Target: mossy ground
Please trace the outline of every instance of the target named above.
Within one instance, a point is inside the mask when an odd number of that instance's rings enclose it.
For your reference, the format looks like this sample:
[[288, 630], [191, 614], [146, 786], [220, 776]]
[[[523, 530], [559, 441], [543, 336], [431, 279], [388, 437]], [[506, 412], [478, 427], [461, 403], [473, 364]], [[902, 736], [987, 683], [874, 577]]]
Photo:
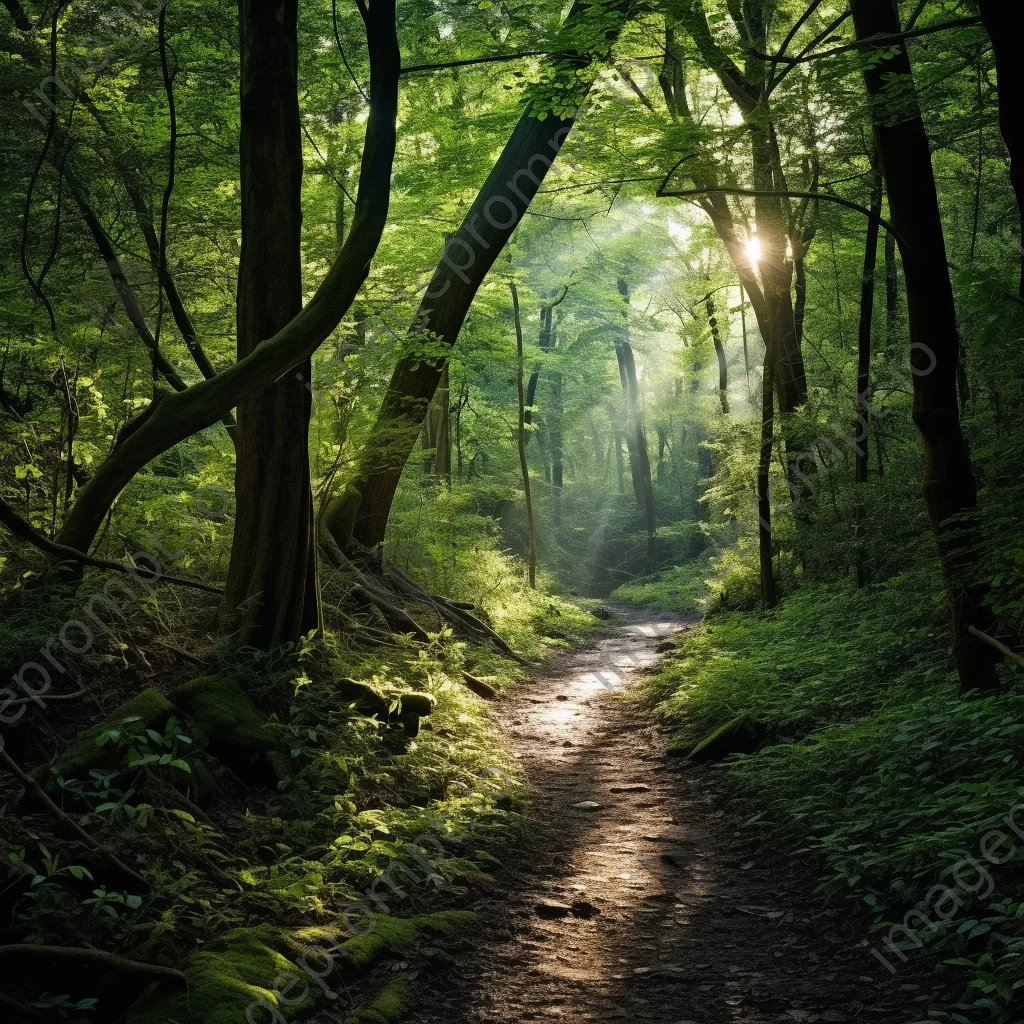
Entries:
[[[414, 957], [420, 944], [450, 935], [470, 923], [473, 915], [454, 911], [403, 919], [377, 915], [371, 933], [346, 939], [344, 930], [333, 926], [287, 929], [267, 925], [233, 930], [212, 941], [207, 947], [191, 955], [187, 964], [188, 992], [156, 994], [133, 1011], [128, 1024], [236, 1024], [251, 1018], [290, 1021], [307, 1018], [319, 1005], [336, 998], [386, 957], [397, 956]], [[385, 989], [350, 1019], [373, 1024], [391, 1024], [400, 1020], [411, 1002], [411, 985], [405, 976], [386, 984]]]

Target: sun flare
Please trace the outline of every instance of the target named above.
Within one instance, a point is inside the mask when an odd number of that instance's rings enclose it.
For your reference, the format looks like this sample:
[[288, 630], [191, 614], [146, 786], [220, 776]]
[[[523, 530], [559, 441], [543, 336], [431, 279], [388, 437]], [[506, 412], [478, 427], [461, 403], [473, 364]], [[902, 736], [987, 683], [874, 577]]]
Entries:
[[751, 265], [756, 269], [761, 258], [761, 244], [758, 237], [754, 236], [747, 240], [745, 247], [748, 259]]

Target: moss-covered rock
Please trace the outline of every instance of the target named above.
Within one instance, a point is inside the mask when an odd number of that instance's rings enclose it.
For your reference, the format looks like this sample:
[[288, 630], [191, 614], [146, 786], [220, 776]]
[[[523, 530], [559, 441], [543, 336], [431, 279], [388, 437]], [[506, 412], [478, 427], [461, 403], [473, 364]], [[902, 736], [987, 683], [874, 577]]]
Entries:
[[261, 754], [280, 747], [283, 742], [276, 729], [256, 707], [234, 677], [215, 675], [196, 678], [176, 688], [169, 695], [175, 706], [189, 719], [193, 741], [212, 750], [217, 746], [228, 746], [245, 754]]
[[365, 1005], [356, 1009], [348, 1018], [351, 1024], [398, 1024], [408, 1016], [412, 1008], [412, 985], [407, 977], [398, 977], [388, 983], [376, 997]]
[[43, 766], [34, 773], [35, 779], [48, 788], [56, 784], [57, 778], [85, 778], [91, 768], [110, 768], [120, 764], [124, 756], [123, 747], [115, 740], [97, 743], [104, 734], [116, 731], [127, 737], [144, 733], [148, 728], [162, 732], [175, 710], [171, 702], [155, 688], [148, 688], [127, 701], [99, 723], [81, 734], [64, 752], [52, 766]]
[[436, 701], [432, 695], [419, 692], [407, 692], [401, 694], [399, 699], [402, 713], [414, 714], [420, 717], [425, 717], [431, 715]]
[[338, 677], [333, 681], [336, 691], [341, 699], [352, 705], [357, 712], [368, 717], [374, 717], [384, 724], [401, 725], [407, 737], [414, 737], [419, 733], [419, 719], [432, 713], [435, 701], [432, 695], [420, 692], [404, 692], [393, 698], [384, 697], [367, 684], [344, 677]]
[[731, 755], [751, 753], [758, 749], [767, 739], [768, 731], [765, 725], [755, 720], [749, 714], [743, 714], [725, 723], [691, 747], [689, 744], [684, 745], [670, 744], [669, 753], [686, 757], [690, 760], [699, 763], [714, 763]]
[[[191, 955], [184, 970], [188, 979], [188, 993], [157, 991], [132, 1011], [127, 1024], [285, 1024], [305, 1018], [339, 989], [345, 988], [389, 956], [413, 954], [424, 939], [455, 935], [466, 928], [475, 915], [467, 912], [450, 911], [428, 916], [406, 919], [378, 915], [369, 934], [346, 939], [336, 929], [320, 927], [286, 930], [267, 925], [233, 930], [216, 939]], [[408, 989], [388, 987], [360, 1012], [374, 1015], [353, 1018], [368, 1024], [389, 1024], [402, 1018], [388, 1013], [404, 1013], [408, 1003]]]
[[203, 748], [246, 781], [259, 785], [274, 785], [278, 777], [268, 755], [284, 747], [286, 740], [280, 727], [270, 721], [260, 712], [235, 678], [223, 674], [196, 678], [178, 687], [168, 696], [188, 721], [189, 735], [198, 747]]

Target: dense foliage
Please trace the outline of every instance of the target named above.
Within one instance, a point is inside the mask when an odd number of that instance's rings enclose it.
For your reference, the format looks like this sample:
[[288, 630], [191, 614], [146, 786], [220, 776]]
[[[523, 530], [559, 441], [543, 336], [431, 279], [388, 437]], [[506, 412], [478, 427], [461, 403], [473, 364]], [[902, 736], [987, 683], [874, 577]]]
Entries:
[[[0, 894], [0, 943], [30, 969], [4, 984], [2, 1006], [24, 1019], [167, 1019], [170, 1004], [143, 1000], [152, 974], [122, 986], [117, 962], [74, 959], [75, 950], [102, 950], [204, 981], [191, 1014], [206, 1021], [228, 989], [243, 1008], [273, 983], [264, 969], [400, 864], [432, 867], [394, 906], [426, 912], [476, 877], [525, 825], [516, 772], [500, 749], [484, 699], [525, 677], [524, 664], [591, 634], [604, 598], [704, 616], [646, 691], [685, 752], [738, 719], [748, 745], [728, 765], [755, 821], [817, 858], [828, 886], [888, 930], [1019, 801], [1019, 667], [992, 646], [1015, 649], [1024, 621], [1024, 375], [1020, 213], [1024, 91], [1010, 46], [1009, 0], [666, 0], [662, 3], [372, 0], [220, 6], [182, 0], [111, 9], [90, 0], [5, 0], [0, 17], [0, 125], [6, 167], [0, 191], [0, 609], [2, 767], [17, 781], [0, 810], [10, 877]], [[977, 891], [925, 943], [945, 977], [972, 989], [933, 1020], [1019, 1019], [1024, 893], [1018, 864], [1008, 862], [993, 893]], [[57, 982], [29, 946], [65, 946], [67, 982]], [[378, 951], [415, 950], [419, 939], [398, 929]], [[238, 971], [212, 971], [208, 946]]]

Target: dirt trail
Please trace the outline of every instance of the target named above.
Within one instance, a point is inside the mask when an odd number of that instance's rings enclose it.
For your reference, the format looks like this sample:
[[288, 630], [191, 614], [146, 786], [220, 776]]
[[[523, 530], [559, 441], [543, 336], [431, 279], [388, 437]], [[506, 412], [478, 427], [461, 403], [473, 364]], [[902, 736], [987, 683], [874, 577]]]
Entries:
[[496, 887], [476, 903], [481, 928], [465, 942], [454, 966], [434, 977], [414, 1019], [424, 1024], [558, 1020], [578, 1022], [647, 1021], [688, 1024], [886, 1020], [907, 1021], [925, 1017], [926, 992], [906, 976], [889, 977], [860, 944], [865, 937], [812, 899], [809, 880], [798, 877], [784, 860], [757, 847], [756, 825], [746, 830], [728, 810], [717, 774], [666, 757], [663, 735], [649, 717], [620, 696], [656, 658], [656, 646], [688, 623], [619, 608], [620, 622], [598, 644], [548, 665], [543, 675], [497, 708], [508, 743], [525, 770], [534, 797], [533, 815], [548, 823], [498, 876]]

